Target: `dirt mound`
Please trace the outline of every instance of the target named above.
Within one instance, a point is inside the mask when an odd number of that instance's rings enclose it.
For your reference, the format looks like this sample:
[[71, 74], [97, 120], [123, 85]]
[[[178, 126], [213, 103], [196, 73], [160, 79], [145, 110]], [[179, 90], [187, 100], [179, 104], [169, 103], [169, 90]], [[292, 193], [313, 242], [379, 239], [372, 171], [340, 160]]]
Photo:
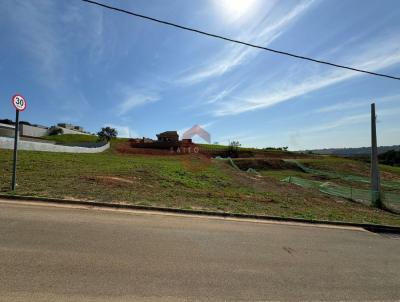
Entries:
[[200, 158], [201, 159], [209, 159], [213, 156], [207, 153], [199, 151], [201, 150], [195, 145], [190, 145], [187, 147], [182, 147], [175, 149], [165, 149], [143, 148], [136, 148], [131, 146], [133, 145], [129, 142], [119, 143], [116, 147], [116, 152], [123, 154], [133, 154], [150, 155], [173, 156], [180, 156], [186, 159], [191, 160]]
[[296, 164], [289, 162], [287, 162], [281, 159], [269, 158], [271, 159], [263, 158], [253, 158], [255, 159], [247, 158], [243, 159], [239, 158], [240, 159], [235, 159], [233, 160], [236, 165], [242, 170], [246, 170], [250, 168], [257, 170], [288, 170], [286, 169], [300, 170]]
[[123, 143], [119, 143], [116, 147], [116, 151], [119, 153], [126, 154], [136, 154], [155, 155], [180, 155], [180, 153], [172, 152], [169, 150], [158, 149], [142, 148], [133, 148], [129, 142], [121, 142]]
[[308, 158], [312, 157], [311, 155], [293, 152], [287, 151], [275, 151], [263, 150], [259, 150], [255, 153], [254, 157], [257, 158], [261, 158], [269, 160], [270, 159], [297, 159]]

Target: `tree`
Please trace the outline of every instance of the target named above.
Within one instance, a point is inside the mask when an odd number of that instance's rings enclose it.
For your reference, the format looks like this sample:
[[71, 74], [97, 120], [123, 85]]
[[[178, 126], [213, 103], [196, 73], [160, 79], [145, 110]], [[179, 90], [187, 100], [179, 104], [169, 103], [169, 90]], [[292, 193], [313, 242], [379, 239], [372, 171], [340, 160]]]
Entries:
[[52, 136], [55, 135], [63, 134], [63, 129], [60, 128], [56, 126], [53, 126], [49, 128], [48, 131], [48, 135]]
[[381, 154], [378, 156], [381, 163], [393, 166], [396, 165], [400, 165], [400, 151], [392, 150], [390, 150], [386, 152]]
[[229, 143], [228, 149], [228, 153], [230, 157], [238, 157], [239, 153], [239, 147], [242, 145], [238, 142], [240, 141], [233, 141]]
[[230, 142], [229, 146], [236, 148], [240, 147], [242, 145], [238, 142], [240, 141], [234, 141]]
[[117, 137], [118, 133], [116, 129], [109, 127], [104, 127], [97, 133], [99, 140], [100, 141], [104, 141], [108, 142], [113, 138]]
[[0, 119], [0, 123], [4, 124], [13, 125], [15, 124], [12, 120], [8, 119]]

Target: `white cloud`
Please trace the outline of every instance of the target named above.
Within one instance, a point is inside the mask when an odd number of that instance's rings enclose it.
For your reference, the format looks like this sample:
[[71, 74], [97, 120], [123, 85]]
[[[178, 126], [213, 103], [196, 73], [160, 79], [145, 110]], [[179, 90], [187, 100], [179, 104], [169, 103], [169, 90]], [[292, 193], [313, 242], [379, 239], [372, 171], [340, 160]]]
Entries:
[[387, 96], [375, 97], [371, 99], [378, 102], [385, 102], [383, 103], [395, 101], [400, 101], [400, 94], [396, 94], [394, 95], [389, 95]]
[[[183, 74], [177, 82], [183, 84], [193, 84], [199, 82], [218, 76], [220, 76], [232, 70], [237, 66], [245, 62], [258, 53], [256, 49], [244, 46], [230, 44], [225, 47], [216, 57], [199, 68], [190, 69]], [[276, 39], [278, 37], [288, 28], [289, 28], [296, 19], [309, 8], [314, 1], [312, 0], [301, 2], [291, 10], [273, 14], [273, 6], [269, 6], [266, 10], [266, 17], [251, 30], [242, 34], [238, 39], [251, 43], [266, 46]], [[260, 32], [260, 28], [264, 29]]]
[[[22, 1], [13, 1], [5, 5], [6, 17], [10, 19], [3, 21], [9, 23], [16, 30], [15, 41], [21, 46], [22, 50], [29, 54], [36, 71], [36, 78], [44, 85], [53, 89], [67, 89], [66, 84], [70, 67], [68, 60], [72, 44], [77, 48], [83, 48], [91, 53], [98, 53], [103, 49], [102, 33], [103, 25], [102, 12], [98, 10], [86, 10], [82, 13], [80, 6], [70, 3], [64, 7], [62, 3], [47, 0], [35, 1]], [[59, 11], [61, 6], [63, 13], [60, 15]]]
[[152, 91], [139, 91], [141, 90], [136, 91], [133, 89], [126, 89], [123, 93], [124, 97], [123, 96], [123, 101], [117, 105], [117, 115], [120, 116], [126, 115], [128, 112], [137, 107], [141, 106], [158, 101], [160, 98], [158, 94]]
[[238, 83], [237, 85], [233, 85], [233, 86], [227, 89], [225, 89], [215, 94], [208, 98], [208, 99], [207, 103], [210, 104], [217, 102], [223, 99], [234, 91], [238, 86]]
[[312, 133], [317, 132], [326, 131], [345, 126], [362, 123], [368, 122], [370, 118], [370, 114], [357, 114], [359, 115], [354, 115], [345, 117], [332, 122], [327, 123], [319, 125], [314, 127], [308, 128], [301, 130], [302, 133]]
[[265, 135], [256, 135], [251, 131], [242, 131], [231, 134], [224, 135], [220, 136], [217, 136], [216, 140], [219, 144], [224, 145], [229, 145], [230, 142], [235, 141], [239, 141], [243, 146], [246, 145], [248, 146], [253, 145], [253, 146], [261, 141], [264, 141], [266, 137]]
[[[301, 70], [298, 71], [295, 79], [305, 79], [300, 81], [296, 80], [289, 80], [276, 83], [272, 83], [262, 90], [250, 88], [241, 95], [233, 99], [229, 97], [229, 101], [219, 102], [219, 106], [212, 112], [217, 116], [232, 115], [254, 110], [270, 107], [274, 105], [312, 92], [359, 76], [361, 73], [340, 69], [332, 69], [328, 72], [322, 73], [318, 70], [308, 75]], [[398, 42], [400, 38], [397, 34], [380, 41], [372, 41], [368, 44], [364, 45], [359, 49], [354, 50], [357, 55], [348, 55], [340, 60], [346, 64], [356, 66], [361, 69], [365, 69], [371, 71], [378, 71], [383, 69], [400, 63], [400, 48]], [[379, 47], [372, 47], [375, 45], [379, 45]]]
[[365, 102], [346, 102], [344, 103], [340, 103], [333, 105], [320, 108], [313, 111], [315, 113], [326, 113], [330, 112], [339, 111], [357, 108], [363, 107], [369, 104]]
[[[302, 129], [300, 133], [313, 133], [317, 132], [328, 131], [334, 129], [356, 124], [369, 124], [371, 117], [370, 113], [366, 113], [364, 114], [359, 114], [347, 116], [340, 119], [313, 127]], [[400, 114], [400, 108], [391, 109], [382, 109], [377, 112], [378, 119], [382, 117], [386, 117]]]
[[[295, 129], [291, 132], [286, 133], [289, 138], [289, 145], [295, 149], [313, 149], [337, 147], [353, 147], [368, 146], [370, 143], [370, 113], [365, 113], [348, 116], [312, 127], [300, 129], [302, 130]], [[400, 128], [393, 125], [393, 119], [400, 114], [400, 108], [390, 109], [378, 110], [378, 122], [381, 117], [382, 123], [378, 123], [378, 145], [393, 145], [398, 143]]]
[[55, 27], [51, 17], [53, 14], [55, 4], [50, 1], [42, 1], [35, 3], [28, 1], [17, 1], [8, 7], [10, 11], [9, 17], [13, 25], [17, 30], [18, 33], [17, 40], [24, 50], [30, 54], [38, 68], [38, 75], [43, 79], [43, 83], [52, 86], [58, 82], [56, 70], [61, 68], [60, 62], [61, 56], [59, 39], [55, 31]]
[[381, 103], [392, 102], [390, 101], [400, 100], [400, 94], [396, 94], [394, 95], [382, 96], [372, 97], [363, 100], [357, 99], [341, 103], [338, 103], [333, 105], [320, 108], [317, 109], [312, 112], [314, 113], [325, 113], [352, 109], [359, 108], [369, 106], [372, 102]]
[[126, 126], [111, 124], [105, 124], [104, 127], [108, 127], [115, 128], [118, 132], [118, 137], [127, 138], [131, 138], [138, 137], [138, 135], [135, 130], [129, 127], [130, 126]]
[[[242, 23], [243, 19], [251, 18], [258, 9], [260, 4], [260, 0], [214, 0], [213, 4], [217, 12], [218, 12], [219, 18], [223, 18], [224, 22], [235, 25], [238, 23]], [[270, 0], [269, 3], [274, 1]]]

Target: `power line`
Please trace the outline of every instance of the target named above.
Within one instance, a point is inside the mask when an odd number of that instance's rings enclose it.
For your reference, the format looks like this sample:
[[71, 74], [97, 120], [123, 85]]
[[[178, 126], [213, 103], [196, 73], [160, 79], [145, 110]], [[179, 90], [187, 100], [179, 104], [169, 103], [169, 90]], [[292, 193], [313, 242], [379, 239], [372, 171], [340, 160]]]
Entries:
[[85, 2], [105, 8], [137, 17], [145, 19], [166, 25], [200, 34], [219, 39], [243, 45], [255, 48], [264, 50], [275, 53], [292, 57], [317, 63], [358, 72], [392, 79], [396, 80], [400, 80], [400, 77], [397, 77], [385, 74], [373, 72], [352, 67], [333, 63], [326, 61], [319, 60], [295, 54], [274, 49], [261, 46], [238, 40], [233, 39], [215, 34], [210, 33], [200, 30], [193, 28], [188, 27], [151, 17], [136, 13], [126, 10], [108, 5], [94, 1], [90, 0], [80, 0]]

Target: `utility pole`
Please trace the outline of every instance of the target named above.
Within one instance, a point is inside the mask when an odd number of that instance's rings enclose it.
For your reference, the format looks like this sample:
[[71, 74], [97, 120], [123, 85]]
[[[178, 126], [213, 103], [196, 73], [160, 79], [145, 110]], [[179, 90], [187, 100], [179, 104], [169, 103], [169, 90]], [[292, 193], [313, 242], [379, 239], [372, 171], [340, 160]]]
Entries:
[[376, 207], [381, 208], [382, 204], [381, 202], [380, 185], [380, 178], [378, 162], [377, 138], [376, 131], [376, 122], [375, 103], [372, 103], [371, 106], [371, 199], [372, 205]]

